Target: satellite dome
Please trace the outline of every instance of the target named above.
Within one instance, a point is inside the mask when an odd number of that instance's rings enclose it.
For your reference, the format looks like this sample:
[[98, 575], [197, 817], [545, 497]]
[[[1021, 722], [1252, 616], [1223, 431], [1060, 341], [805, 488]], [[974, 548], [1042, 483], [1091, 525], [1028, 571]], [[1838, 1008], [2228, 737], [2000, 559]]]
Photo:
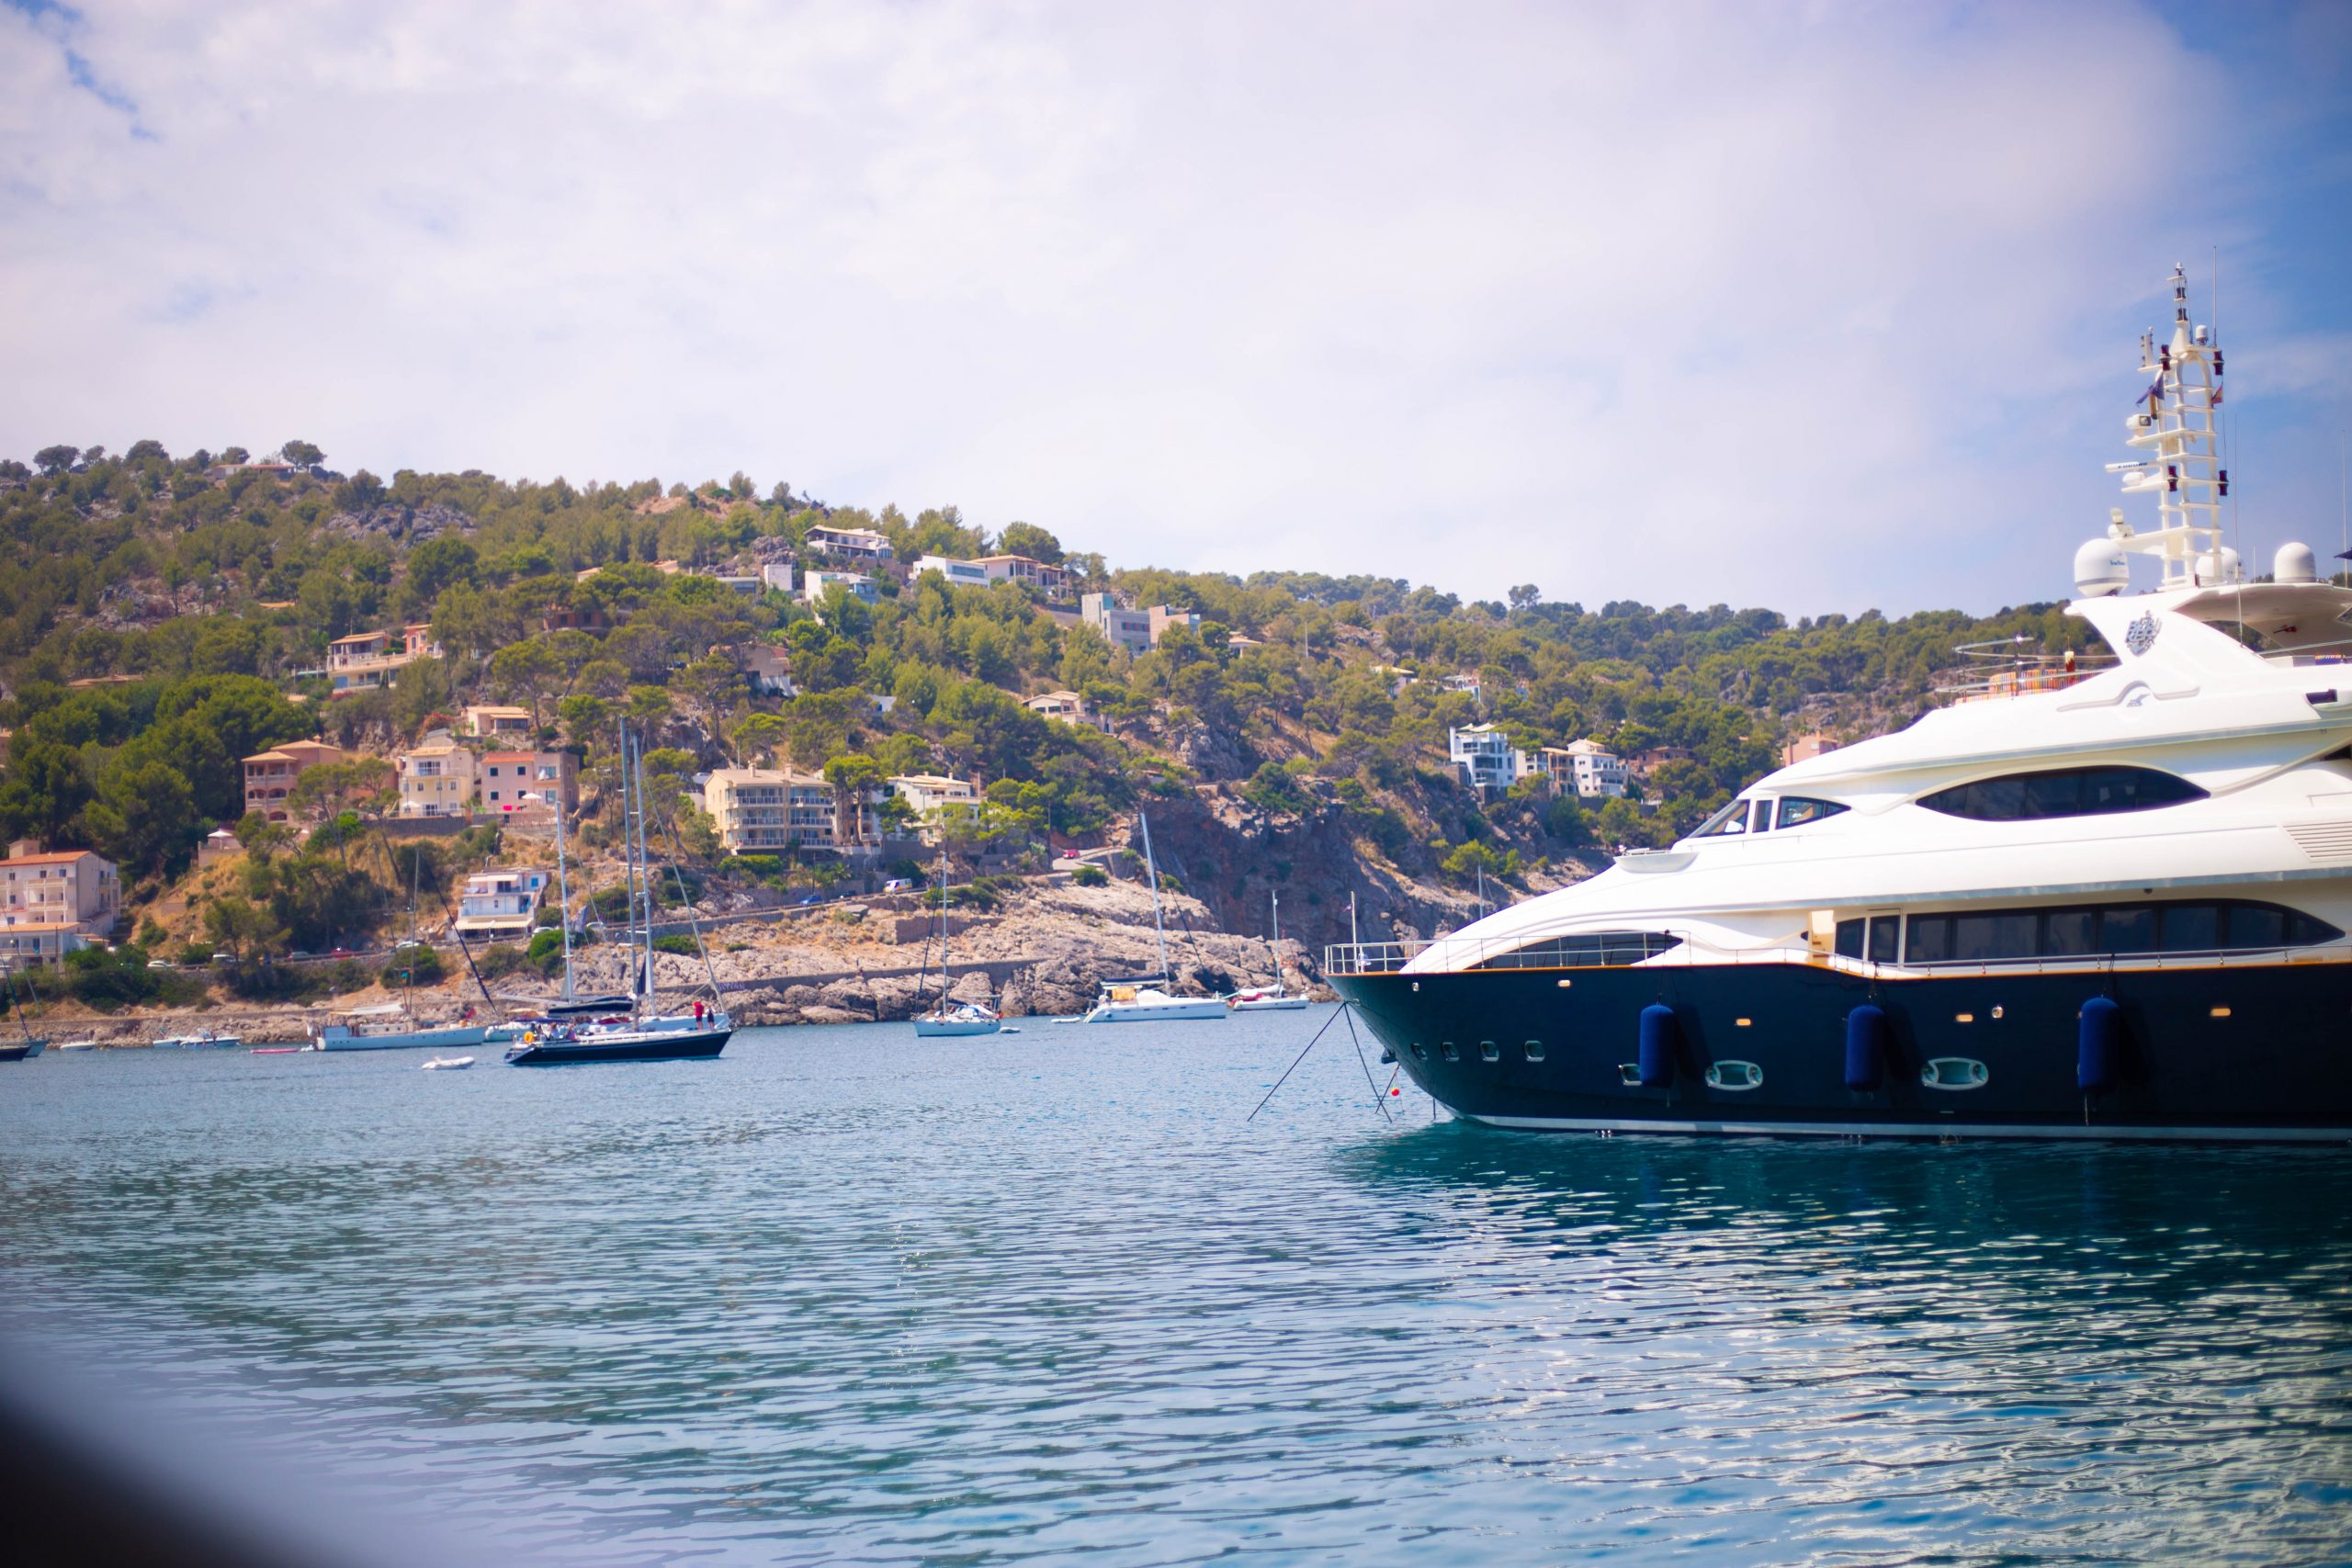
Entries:
[[2126, 556], [2116, 541], [2109, 538], [2096, 538], [2085, 542], [2077, 550], [2075, 558], [2074, 575], [2078, 594], [2086, 598], [2109, 596], [2120, 592], [2129, 586], [2129, 567]]
[[2234, 548], [2225, 546], [2198, 558], [2195, 562], [2195, 577], [2198, 586], [2212, 586], [2233, 583], [2241, 580], [2240, 557]]
[[2275, 553], [2273, 577], [2277, 582], [2312, 583], [2320, 581], [2314, 552], [2307, 544], [2290, 542], [2280, 546]]

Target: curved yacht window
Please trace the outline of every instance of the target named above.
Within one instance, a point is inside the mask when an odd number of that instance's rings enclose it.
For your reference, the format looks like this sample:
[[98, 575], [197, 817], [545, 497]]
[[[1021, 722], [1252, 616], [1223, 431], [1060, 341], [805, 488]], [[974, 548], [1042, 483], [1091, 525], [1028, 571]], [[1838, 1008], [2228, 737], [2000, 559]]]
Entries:
[[1578, 933], [1543, 939], [1474, 964], [1476, 969], [1554, 968], [1634, 965], [1678, 947], [1680, 939], [1664, 932], [1627, 931]]
[[2188, 781], [2156, 770], [2130, 766], [2107, 766], [2007, 774], [1952, 786], [1918, 798], [1918, 805], [1944, 814], [1982, 821], [2033, 820], [2146, 810], [2206, 797], [2207, 791]]
[[1744, 796], [1734, 800], [1711, 817], [1689, 836], [1692, 838], [1740, 835], [1747, 831], [1750, 801]]
[[1779, 800], [1777, 824], [1780, 830], [1820, 820], [1846, 811], [1849, 807], [1842, 803], [1815, 798], [1783, 796]]

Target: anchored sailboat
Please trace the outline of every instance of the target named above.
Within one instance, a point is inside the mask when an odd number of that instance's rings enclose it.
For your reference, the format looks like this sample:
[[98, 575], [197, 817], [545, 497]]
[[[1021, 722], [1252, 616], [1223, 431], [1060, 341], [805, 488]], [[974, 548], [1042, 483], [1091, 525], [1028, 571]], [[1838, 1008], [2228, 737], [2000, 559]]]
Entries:
[[1294, 995], [1287, 992], [1283, 985], [1279, 929], [1279, 894], [1277, 890], [1270, 894], [1272, 930], [1270, 943], [1275, 979], [1272, 987], [1250, 987], [1237, 992], [1227, 999], [1228, 1010], [1235, 1011], [1295, 1010], [1307, 1008], [1310, 998], [1303, 994]]
[[1222, 1018], [1227, 1014], [1223, 999], [1177, 998], [1163, 988], [1169, 982], [1169, 964], [1155, 858], [1152, 850], [1147, 814], [1137, 813], [1146, 854], [1148, 880], [1153, 905], [1159, 966], [1158, 974], [1120, 980], [1104, 980], [1097, 1005], [1080, 1021], [1084, 1022], [1142, 1021]]
[[966, 1036], [996, 1033], [1001, 1027], [1001, 1016], [993, 1009], [981, 1003], [952, 1003], [949, 998], [948, 936], [948, 868], [944, 848], [940, 859], [939, 891], [940, 998], [935, 1007], [913, 1020], [918, 1037]]
[[655, 998], [654, 875], [646, 844], [646, 820], [641, 746], [622, 724], [620, 741], [625, 880], [629, 909], [629, 962], [637, 967], [627, 1012], [589, 1021], [536, 1022], [505, 1056], [510, 1065], [533, 1066], [716, 1057], [734, 1032], [731, 1020], [718, 1004], [718, 986], [680, 873], [680, 893], [709, 978], [713, 1000], [708, 1007], [697, 999], [689, 1013], [662, 1013]]

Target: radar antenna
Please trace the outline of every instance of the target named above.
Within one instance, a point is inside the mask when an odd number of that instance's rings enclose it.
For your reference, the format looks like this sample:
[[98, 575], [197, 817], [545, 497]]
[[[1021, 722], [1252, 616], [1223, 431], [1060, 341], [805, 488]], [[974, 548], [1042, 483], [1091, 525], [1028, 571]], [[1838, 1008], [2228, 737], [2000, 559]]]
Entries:
[[2171, 275], [2176, 321], [2168, 342], [2158, 342], [2153, 331], [2143, 334], [2141, 372], [2154, 377], [2127, 422], [2128, 444], [2144, 455], [2108, 468], [2120, 475], [2125, 495], [2155, 494], [2160, 525], [2154, 532], [2136, 532], [2119, 518], [2109, 529], [2115, 549], [2158, 558], [2162, 565], [2161, 589], [2181, 589], [2233, 581], [2240, 575], [2234, 552], [2223, 547], [2220, 502], [2228, 495], [2229, 475], [2219, 460], [2214, 416], [2222, 400], [2222, 355], [2209, 327], [2191, 325], [2185, 269], [2177, 264]]

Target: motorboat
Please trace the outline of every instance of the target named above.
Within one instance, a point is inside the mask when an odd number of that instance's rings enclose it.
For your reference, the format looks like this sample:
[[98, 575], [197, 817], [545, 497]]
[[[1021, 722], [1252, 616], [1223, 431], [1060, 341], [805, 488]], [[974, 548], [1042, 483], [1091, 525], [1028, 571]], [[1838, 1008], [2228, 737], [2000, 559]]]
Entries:
[[334, 1016], [341, 1021], [322, 1026], [312, 1034], [313, 1048], [328, 1052], [411, 1049], [446, 1049], [481, 1046], [494, 1038], [519, 1039], [521, 1030], [485, 1022], [465, 1021], [447, 1026], [417, 1026], [403, 1003], [394, 1002], [345, 1010]]
[[434, 1058], [422, 1065], [421, 1070], [464, 1070], [474, 1065], [475, 1058], [469, 1055], [448, 1058]]
[[998, 1032], [1002, 1025], [1001, 1015], [986, 1004], [970, 1002], [953, 1003], [948, 999], [949, 973], [948, 944], [949, 939], [947, 861], [944, 848], [940, 857], [938, 935], [940, 954], [940, 996], [933, 1008], [913, 1019], [917, 1037], [953, 1037], [984, 1035]]
[[2069, 615], [2086, 628], [2060, 649], [2016, 648], [1944, 689], [1945, 702], [1903, 729], [1803, 759], [1758, 780], [1666, 851], [1629, 853], [1592, 879], [1512, 906], [1433, 942], [1334, 947], [1327, 972], [1417, 1084], [1460, 1115], [1500, 1126], [1552, 1130], [2352, 1142], [2352, 1080], [2339, 1058], [2352, 978], [2352, 592], [2322, 575], [2309, 546], [2279, 545], [2267, 580], [2249, 581], [2220, 523], [2230, 478], [2217, 449], [2223, 356], [2208, 328], [2191, 323], [2185, 276], [2176, 268], [2171, 331], [2142, 338], [2142, 392], [2125, 423], [2132, 458], [2113, 465], [2126, 496], [2155, 501], [2155, 527], [2143, 531], [2115, 508], [2105, 533], [2076, 549]]
[[53, 1047], [61, 1053], [90, 1051], [98, 1048], [98, 1042], [93, 1039], [82, 1039], [59, 1043]]
[[1246, 1012], [1302, 1010], [1310, 1005], [1310, 999], [1306, 995], [1289, 994], [1278, 987], [1245, 987], [1234, 993], [1225, 1000], [1228, 1010], [1237, 1012]]
[[207, 1029], [187, 1033], [161, 1037], [153, 1043], [154, 1049], [184, 1049], [187, 1050], [234, 1049], [242, 1045], [242, 1037]]
[[1078, 1021], [1084, 1022], [1164, 1021], [1224, 1018], [1228, 1010], [1224, 998], [1179, 998], [1161, 988], [1158, 976], [1129, 982], [1105, 982], [1096, 1005]]

